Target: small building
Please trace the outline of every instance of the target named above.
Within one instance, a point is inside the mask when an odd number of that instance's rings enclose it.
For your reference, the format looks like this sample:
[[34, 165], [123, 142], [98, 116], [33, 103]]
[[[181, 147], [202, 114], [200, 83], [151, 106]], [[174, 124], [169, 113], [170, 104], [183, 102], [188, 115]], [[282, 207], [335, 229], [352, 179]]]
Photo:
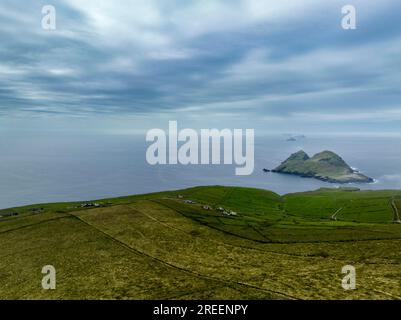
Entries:
[[80, 205], [82, 208], [100, 207], [101, 206], [100, 203], [83, 203]]

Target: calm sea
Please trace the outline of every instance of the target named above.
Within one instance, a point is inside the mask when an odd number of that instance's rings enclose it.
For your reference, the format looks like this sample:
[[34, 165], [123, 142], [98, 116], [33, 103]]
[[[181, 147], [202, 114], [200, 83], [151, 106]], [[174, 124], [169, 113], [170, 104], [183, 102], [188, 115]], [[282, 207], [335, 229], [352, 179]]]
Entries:
[[272, 169], [294, 152], [303, 149], [311, 155], [322, 150], [332, 150], [342, 156], [352, 167], [377, 180], [374, 184], [358, 185], [365, 189], [401, 189], [401, 139], [393, 138], [308, 138], [289, 143], [284, 136], [256, 137], [255, 156], [255, 170], [253, 175], [244, 177], [235, 176], [234, 167], [222, 165], [218, 166], [149, 166], [145, 158], [146, 145], [144, 136], [118, 135], [53, 135], [37, 134], [28, 136], [22, 135], [2, 136], [0, 143], [0, 208], [36, 203], [79, 200], [87, 200], [183, 188], [201, 185], [228, 185], [254, 187], [272, 190], [280, 194], [317, 189], [321, 187], [333, 187], [337, 186], [312, 179], [262, 172], [263, 168]]

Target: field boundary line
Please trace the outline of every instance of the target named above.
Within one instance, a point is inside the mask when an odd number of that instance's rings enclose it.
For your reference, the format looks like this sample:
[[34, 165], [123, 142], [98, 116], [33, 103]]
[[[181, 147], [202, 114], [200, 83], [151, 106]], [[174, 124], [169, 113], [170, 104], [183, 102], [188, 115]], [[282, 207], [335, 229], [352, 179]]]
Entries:
[[[213, 226], [205, 223], [196, 219], [188, 217], [185, 213], [181, 212], [181, 211], [171, 207], [167, 204], [158, 201], [158, 200], [152, 199], [148, 200], [166, 207], [176, 212], [189, 219], [209, 228], [211, 228], [220, 232], [245, 240], [263, 244], [274, 244], [278, 245], [299, 244], [313, 244], [326, 243], [330, 244], [341, 243], [360, 242], [377, 241], [384, 241], [401, 240], [401, 237], [391, 238], [382, 238], [360, 239], [355, 239], [333, 240], [327, 240], [305, 241], [276, 241], [278, 240], [265, 241], [247, 238]], [[171, 199], [165, 198], [168, 200], [173, 200]]]
[[[198, 235], [193, 235], [179, 228], [171, 226], [161, 221], [154, 217], [135, 208], [133, 208], [127, 205], [131, 210], [141, 214], [156, 222], [161, 224], [173, 230], [183, 233], [188, 236], [197, 238], [208, 241], [213, 242], [220, 245], [224, 245], [235, 248], [249, 250], [276, 255], [300, 258], [315, 259], [324, 259], [321, 257], [304, 255], [285, 253], [257, 248], [233, 244], [222, 241], [206, 238], [202, 236]], [[197, 223], [196, 221], [187, 217], [183, 216], [183, 218], [187, 219], [192, 222]], [[164, 207], [175, 212], [181, 215], [181, 214], [174, 210], [166, 206]], [[330, 259], [336, 261], [345, 261], [342, 259]], [[241, 239], [254, 242], [254, 241], [249, 239], [241, 238]], [[160, 203], [155, 202], [157, 205], [163, 205]], [[202, 225], [202, 227], [210, 228], [210, 227]], [[148, 200], [147, 201], [153, 202], [155, 201]], [[264, 244], [269, 245], [269, 242]], [[215, 230], [219, 232], [221, 231]], [[216, 229], [211, 228], [214, 230]], [[237, 237], [238, 236], [232, 236]], [[323, 258], [326, 259], [328, 258]]]
[[72, 214], [70, 215], [88, 226], [96, 230], [102, 234], [107, 238], [112, 241], [118, 244], [128, 250], [139, 255], [142, 255], [174, 269], [190, 274], [196, 277], [219, 282], [224, 284], [228, 286], [233, 285], [237, 285], [262, 291], [267, 293], [271, 293], [283, 296], [287, 298], [295, 300], [299, 300], [299, 298], [288, 294], [273, 290], [263, 288], [250, 284], [238, 281], [233, 281], [210, 276], [199, 273], [195, 271], [189, 270], [175, 265], [153, 256], [142, 251], [132, 247], [125, 243], [117, 239], [95, 226], [89, 223], [80, 217]]
[[45, 220], [27, 225], [18, 227], [16, 228], [3, 231], [0, 232], [0, 235], [15, 231], [19, 231], [19, 230], [42, 224], [54, 221], [59, 220], [66, 218], [70, 218], [70, 215], [68, 214], [65, 215], [60, 217], [57, 217]]

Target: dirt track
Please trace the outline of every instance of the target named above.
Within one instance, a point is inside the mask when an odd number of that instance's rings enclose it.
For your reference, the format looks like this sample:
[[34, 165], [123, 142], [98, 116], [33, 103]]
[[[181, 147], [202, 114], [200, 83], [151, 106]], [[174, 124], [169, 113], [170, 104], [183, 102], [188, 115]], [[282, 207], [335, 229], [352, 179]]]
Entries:
[[395, 202], [394, 197], [393, 197], [391, 201], [391, 205], [394, 213], [393, 223], [397, 224], [401, 224], [401, 222], [398, 209]]

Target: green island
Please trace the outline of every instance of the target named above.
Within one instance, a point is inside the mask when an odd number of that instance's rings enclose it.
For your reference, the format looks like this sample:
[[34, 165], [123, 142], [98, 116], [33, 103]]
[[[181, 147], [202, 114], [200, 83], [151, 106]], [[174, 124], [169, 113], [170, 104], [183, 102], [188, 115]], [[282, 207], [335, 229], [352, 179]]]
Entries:
[[[401, 299], [401, 229], [399, 213], [401, 206], [401, 190], [361, 191], [356, 188], [333, 188], [285, 195], [281, 196], [271, 191], [236, 187], [211, 186], [85, 202], [40, 204], [4, 210], [0, 210], [0, 299]], [[43, 275], [41, 271], [44, 265], [53, 265], [57, 272], [57, 290], [44, 290], [41, 285]], [[342, 269], [344, 265], [354, 265], [357, 275], [357, 290], [344, 290], [341, 284], [343, 278]]]
[[375, 181], [371, 178], [366, 176], [352, 169], [342, 158], [332, 151], [324, 151], [317, 154], [310, 158], [302, 149], [292, 155], [271, 172], [296, 175], [304, 177], [314, 178], [331, 183], [370, 183]]

